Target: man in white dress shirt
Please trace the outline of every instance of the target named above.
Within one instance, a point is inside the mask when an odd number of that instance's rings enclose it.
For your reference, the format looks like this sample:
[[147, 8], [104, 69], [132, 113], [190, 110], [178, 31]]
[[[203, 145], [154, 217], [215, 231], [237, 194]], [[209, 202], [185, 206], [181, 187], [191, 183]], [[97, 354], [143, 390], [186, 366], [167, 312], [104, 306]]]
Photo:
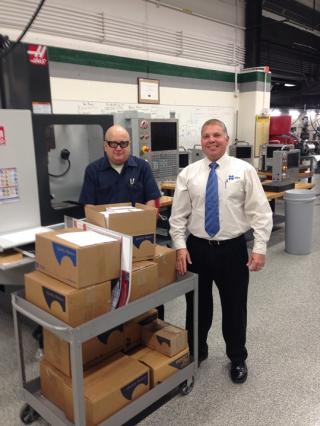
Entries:
[[[222, 331], [226, 346], [226, 353], [231, 362], [230, 374], [233, 383], [242, 383], [247, 379], [246, 350], [247, 298], [249, 271], [260, 271], [265, 264], [266, 248], [272, 228], [272, 212], [257, 174], [253, 166], [242, 160], [227, 155], [226, 151], [229, 140], [225, 124], [218, 119], [211, 119], [204, 123], [201, 130], [201, 144], [205, 157], [183, 169], [177, 179], [170, 221], [170, 232], [174, 246], [177, 250], [176, 267], [178, 272], [183, 275], [187, 270], [199, 274], [199, 342], [198, 346], [199, 364], [208, 357], [207, 337], [212, 323], [213, 312], [212, 283], [214, 281], [219, 291], [222, 309]], [[218, 183], [219, 209], [219, 224], [217, 233], [211, 237], [205, 230], [205, 210], [206, 188], [212, 162], [215, 163], [215, 171]], [[193, 298], [191, 293], [186, 295], [187, 307], [186, 327], [188, 331], [190, 351], [193, 352]], [[254, 241], [253, 249], [249, 257], [244, 234], [251, 228], [253, 229]]]

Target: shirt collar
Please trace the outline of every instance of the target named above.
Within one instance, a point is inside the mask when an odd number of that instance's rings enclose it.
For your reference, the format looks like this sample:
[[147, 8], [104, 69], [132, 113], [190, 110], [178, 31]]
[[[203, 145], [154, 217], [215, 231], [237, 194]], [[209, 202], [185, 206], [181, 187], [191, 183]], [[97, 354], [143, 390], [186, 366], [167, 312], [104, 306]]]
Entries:
[[[138, 165], [135, 159], [131, 154], [128, 158], [128, 160], [124, 163], [124, 167], [137, 167]], [[105, 155], [105, 169], [112, 168], [112, 167], [108, 158], [106, 154]]]
[[[225, 152], [222, 157], [219, 158], [216, 162], [219, 166], [220, 167], [224, 165], [225, 165], [228, 160], [229, 156], [227, 152]], [[208, 157], [204, 157], [205, 164], [209, 167], [209, 166], [212, 162]]]

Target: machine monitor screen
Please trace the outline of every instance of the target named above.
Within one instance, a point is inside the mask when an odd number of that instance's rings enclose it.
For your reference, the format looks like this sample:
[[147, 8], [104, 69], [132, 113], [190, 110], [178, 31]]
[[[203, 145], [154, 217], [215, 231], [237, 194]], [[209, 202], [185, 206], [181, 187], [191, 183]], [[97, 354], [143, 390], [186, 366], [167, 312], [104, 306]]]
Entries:
[[282, 147], [283, 146], [279, 144], [278, 146], [267, 146], [266, 154], [267, 158], [271, 158], [272, 160], [273, 156], [273, 152], [276, 151], [281, 150]]
[[295, 150], [292, 152], [289, 151], [287, 155], [287, 165], [288, 169], [293, 168], [297, 168], [299, 167], [300, 157], [300, 152], [298, 152]]
[[240, 159], [244, 159], [251, 158], [252, 148], [251, 146], [237, 146], [236, 149], [236, 157]]
[[183, 168], [187, 166], [188, 166], [189, 162], [189, 153], [187, 152], [180, 152], [179, 155], [179, 168]]
[[151, 151], [158, 151], [177, 150], [177, 122], [161, 121], [154, 122], [150, 121], [151, 131]]

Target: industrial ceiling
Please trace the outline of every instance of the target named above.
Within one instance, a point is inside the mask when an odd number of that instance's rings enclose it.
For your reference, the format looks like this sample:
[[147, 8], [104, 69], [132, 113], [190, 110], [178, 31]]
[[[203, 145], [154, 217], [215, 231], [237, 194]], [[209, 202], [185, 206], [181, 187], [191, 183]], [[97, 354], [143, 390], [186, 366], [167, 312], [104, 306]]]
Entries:
[[[320, 108], [320, 0], [219, 0], [226, 5], [236, 5], [242, 9], [245, 4], [246, 14], [246, 67], [254, 67], [268, 64], [272, 72], [271, 107], [296, 108]], [[217, 10], [210, 0], [164, 0], [159, 3], [165, 3], [213, 18], [217, 18]], [[230, 16], [230, 23], [234, 23], [235, 16]]]

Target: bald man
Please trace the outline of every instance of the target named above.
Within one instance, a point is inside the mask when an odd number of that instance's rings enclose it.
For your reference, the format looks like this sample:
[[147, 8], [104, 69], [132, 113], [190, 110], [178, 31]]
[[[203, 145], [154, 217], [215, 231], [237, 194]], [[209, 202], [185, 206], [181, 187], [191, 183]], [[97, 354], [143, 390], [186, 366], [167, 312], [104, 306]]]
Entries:
[[104, 146], [105, 156], [88, 165], [85, 171], [84, 181], [80, 195], [79, 202], [84, 205], [92, 204], [94, 205], [125, 202], [140, 203], [155, 206], [155, 200], [160, 197], [160, 192], [154, 178], [149, 164], [144, 160], [130, 154], [130, 147], [131, 143], [129, 135], [125, 128], [119, 125], [114, 125], [107, 130], [105, 135]]

